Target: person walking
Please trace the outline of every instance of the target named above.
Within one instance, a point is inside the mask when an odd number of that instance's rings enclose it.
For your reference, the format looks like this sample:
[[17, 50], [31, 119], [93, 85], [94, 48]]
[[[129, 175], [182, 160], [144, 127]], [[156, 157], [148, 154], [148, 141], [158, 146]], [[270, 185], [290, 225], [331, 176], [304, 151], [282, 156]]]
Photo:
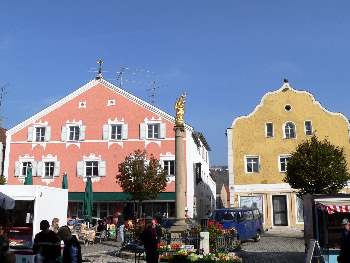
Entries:
[[141, 241], [143, 242], [145, 250], [146, 256], [146, 262], [149, 263], [158, 263], [159, 257], [158, 247], [160, 242], [160, 238], [161, 238], [159, 230], [157, 226], [156, 220], [153, 219], [150, 224], [148, 222], [144, 230], [141, 235]]
[[37, 263], [56, 263], [61, 254], [60, 241], [56, 233], [49, 229], [51, 224], [46, 220], [42, 220], [40, 223], [40, 232], [36, 234], [34, 239], [33, 250], [34, 254], [36, 254], [35, 261]]
[[340, 254], [338, 257], [338, 262], [341, 263], [349, 263], [350, 261], [350, 223], [348, 219], [346, 218], [342, 220], [342, 224], [343, 228], [341, 240], [340, 249]]
[[59, 228], [58, 233], [59, 238], [64, 241], [64, 246], [62, 258], [62, 263], [82, 263], [81, 247], [75, 235], [72, 235], [70, 230], [68, 226], [63, 226]]

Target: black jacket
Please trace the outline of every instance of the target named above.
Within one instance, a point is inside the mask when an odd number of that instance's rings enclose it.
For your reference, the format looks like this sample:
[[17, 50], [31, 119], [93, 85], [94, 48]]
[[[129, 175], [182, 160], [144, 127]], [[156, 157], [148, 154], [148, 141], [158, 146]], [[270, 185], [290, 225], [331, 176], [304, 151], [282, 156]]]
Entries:
[[75, 235], [73, 235], [71, 239], [68, 241], [66, 241], [64, 245], [62, 263], [80, 263], [82, 262], [81, 247]]

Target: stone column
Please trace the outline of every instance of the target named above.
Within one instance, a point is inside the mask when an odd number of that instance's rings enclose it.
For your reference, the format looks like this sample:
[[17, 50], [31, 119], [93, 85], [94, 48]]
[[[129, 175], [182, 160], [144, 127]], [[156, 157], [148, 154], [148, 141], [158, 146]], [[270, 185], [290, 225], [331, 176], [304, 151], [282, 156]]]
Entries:
[[185, 149], [184, 144], [185, 130], [183, 125], [177, 125], [174, 127], [175, 133], [175, 188], [176, 200], [175, 207], [176, 217], [176, 221], [174, 225], [171, 230], [174, 232], [180, 232], [186, 230], [185, 215], [185, 209], [187, 201], [186, 200], [186, 181], [187, 177], [186, 172], [187, 172], [185, 158]]

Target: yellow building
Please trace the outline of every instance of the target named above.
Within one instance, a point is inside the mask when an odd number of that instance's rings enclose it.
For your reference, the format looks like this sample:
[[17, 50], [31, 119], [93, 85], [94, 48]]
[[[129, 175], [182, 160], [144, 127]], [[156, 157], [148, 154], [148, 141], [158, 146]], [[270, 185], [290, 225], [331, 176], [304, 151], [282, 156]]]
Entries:
[[281, 88], [273, 92], [269, 92], [264, 95], [260, 103], [250, 115], [237, 117], [233, 122], [231, 128], [227, 129], [230, 200], [230, 206], [256, 206], [263, 212], [265, 228], [284, 226], [291, 227], [303, 227], [303, 220], [302, 201], [295, 195], [296, 191], [283, 181], [289, 156], [295, 150], [297, 145], [314, 134], [320, 139], [327, 138], [332, 144], [343, 147], [349, 164], [350, 162], [349, 123], [346, 117], [340, 113], [334, 113], [327, 110], [308, 92], [295, 90], [286, 81]]

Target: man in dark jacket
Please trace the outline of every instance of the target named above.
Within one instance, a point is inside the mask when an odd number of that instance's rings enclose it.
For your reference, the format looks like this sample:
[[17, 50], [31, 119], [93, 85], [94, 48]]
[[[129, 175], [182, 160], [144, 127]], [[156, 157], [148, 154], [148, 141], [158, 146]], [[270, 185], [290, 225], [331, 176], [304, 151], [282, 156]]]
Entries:
[[49, 222], [46, 220], [42, 220], [40, 223], [40, 229], [41, 231], [37, 234], [36, 235], [34, 239], [33, 250], [34, 254], [36, 254], [36, 262], [49, 263], [55, 263], [60, 256], [61, 254], [60, 241], [57, 235], [53, 231], [49, 230], [50, 226]]
[[75, 235], [72, 235], [70, 230], [68, 226], [61, 226], [58, 231], [58, 235], [64, 242], [64, 246], [62, 258], [62, 263], [82, 263], [81, 247]]
[[149, 221], [141, 235], [141, 241], [143, 242], [145, 250], [146, 256], [146, 262], [149, 263], [158, 263], [159, 257], [158, 247], [160, 242], [161, 235], [161, 231], [160, 228], [158, 228], [156, 220], [153, 219], [150, 224]]

